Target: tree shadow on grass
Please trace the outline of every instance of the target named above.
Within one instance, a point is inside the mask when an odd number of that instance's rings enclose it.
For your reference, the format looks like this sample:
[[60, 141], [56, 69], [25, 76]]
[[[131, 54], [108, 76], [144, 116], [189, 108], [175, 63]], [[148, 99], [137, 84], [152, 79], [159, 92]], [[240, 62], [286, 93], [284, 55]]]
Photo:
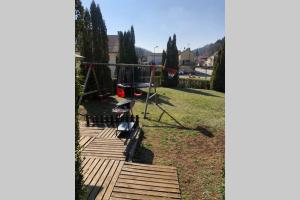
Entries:
[[211, 94], [207, 92], [205, 92], [201, 90], [190, 88], [169, 88], [171, 89], [178, 90], [184, 92], [190, 93], [197, 94], [205, 96], [209, 96], [214, 97], [223, 98], [223, 97]]
[[160, 120], [156, 120], [149, 118], [146, 119], [146, 120], [154, 122], [159, 123], [159, 125], [144, 125], [144, 127], [164, 128], [170, 128], [186, 130], [196, 131], [202, 134], [207, 137], [212, 138], [214, 137], [214, 134], [210, 131], [209, 131], [207, 126], [201, 125], [199, 125], [195, 128], [186, 127], [182, 125], [177, 124], [177, 125], [164, 122], [158, 121]]
[[[157, 104], [165, 104], [170, 106], [174, 106], [174, 104], [172, 104], [169, 100], [170, 98], [164, 95], [162, 95], [157, 92]], [[139, 97], [135, 97], [136, 100], [140, 102], [144, 103], [146, 102], [147, 92], [145, 91], [140, 91], [142, 95]], [[155, 97], [151, 98], [148, 102], [150, 104], [155, 104]], [[150, 97], [153, 94], [155, 93], [150, 93]]]

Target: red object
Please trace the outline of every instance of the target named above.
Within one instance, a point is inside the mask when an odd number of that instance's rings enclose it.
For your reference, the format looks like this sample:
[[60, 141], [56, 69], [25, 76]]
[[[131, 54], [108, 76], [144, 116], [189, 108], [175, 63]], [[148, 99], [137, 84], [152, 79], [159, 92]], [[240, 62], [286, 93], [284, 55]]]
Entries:
[[118, 96], [122, 98], [126, 97], [125, 96], [125, 93], [124, 88], [117, 87], [117, 91], [115, 92], [117, 92], [117, 96]]
[[136, 93], [135, 91], [134, 96], [138, 97], [142, 96], [142, 93]]

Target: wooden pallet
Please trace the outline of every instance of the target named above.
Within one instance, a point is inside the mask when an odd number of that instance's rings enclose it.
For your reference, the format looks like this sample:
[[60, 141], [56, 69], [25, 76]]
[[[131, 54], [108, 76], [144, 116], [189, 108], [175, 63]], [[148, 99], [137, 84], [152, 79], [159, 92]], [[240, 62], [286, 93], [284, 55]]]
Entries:
[[139, 127], [133, 132], [126, 137], [128, 138], [118, 138], [116, 134], [116, 128], [107, 128], [100, 130], [94, 127], [88, 127], [88, 129], [97, 129], [98, 132], [96, 136], [85, 135], [87, 134], [83, 133], [81, 137], [80, 143], [82, 147], [82, 155], [85, 157], [94, 157], [106, 159], [125, 160], [131, 160], [135, 148], [140, 136], [140, 129]]
[[124, 161], [107, 159], [91, 158], [86, 158], [83, 162], [83, 168], [84, 184], [87, 189], [87, 200], [96, 200], [100, 199], [107, 200], [109, 199], [112, 192], [115, 184], [119, 175], [124, 164]]
[[162, 199], [179, 199], [181, 198], [176, 168], [172, 167], [140, 164], [108, 159], [90, 158], [84, 158], [82, 166], [83, 166], [84, 184], [88, 192], [87, 196], [89, 200], [109, 200], [107, 199], [118, 200], [122, 199], [126, 200], [131, 199], [153, 199], [157, 200]]
[[157, 200], [162, 199], [181, 199], [178, 181], [177, 171], [175, 167], [162, 166], [139, 164], [125, 161], [131, 161], [134, 154], [134, 150], [139, 139], [140, 138], [141, 128], [139, 127], [130, 135], [126, 138], [119, 138], [115, 135], [116, 131], [116, 128], [85, 127], [85, 130], [81, 131], [80, 142], [82, 149], [82, 156], [83, 160], [82, 165], [84, 180], [84, 184], [87, 189], [87, 199], [92, 200], [97, 199], [95, 200], [109, 199], [113, 200], [144, 199], [153, 199]]
[[177, 171], [174, 167], [151, 165], [139, 164], [135, 163], [125, 162], [114, 188], [110, 199], [148, 199], [179, 199], [181, 198], [179, 186], [178, 181]]

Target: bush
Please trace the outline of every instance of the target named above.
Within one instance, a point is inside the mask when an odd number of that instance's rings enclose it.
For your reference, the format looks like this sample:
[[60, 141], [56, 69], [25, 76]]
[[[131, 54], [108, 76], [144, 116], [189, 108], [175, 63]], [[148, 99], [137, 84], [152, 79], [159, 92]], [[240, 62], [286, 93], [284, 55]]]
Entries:
[[179, 78], [179, 82], [178, 87], [181, 88], [187, 88], [204, 89], [210, 89], [210, 82], [209, 80], [197, 79], [181, 78]]
[[79, 79], [78, 69], [76, 67], [75, 72], [75, 117], [75, 199], [78, 200], [79, 200], [83, 199], [85, 194], [83, 186], [83, 176], [81, 172], [81, 162], [82, 164], [80, 153], [79, 134], [78, 112], [78, 106], [76, 100], [82, 91], [81, 85]]

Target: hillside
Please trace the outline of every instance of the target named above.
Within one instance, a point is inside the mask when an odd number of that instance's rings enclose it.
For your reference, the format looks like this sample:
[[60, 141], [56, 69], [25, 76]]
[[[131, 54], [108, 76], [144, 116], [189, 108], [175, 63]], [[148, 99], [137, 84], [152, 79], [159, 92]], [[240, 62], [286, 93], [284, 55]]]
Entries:
[[196, 55], [203, 56], [210, 56], [214, 53], [219, 50], [223, 43], [225, 43], [225, 37], [222, 37], [224, 38], [218, 40], [214, 43], [208, 44], [200, 48], [194, 49], [193, 51]]
[[135, 47], [136, 53], [138, 57], [145, 56], [151, 54], [152, 54], [152, 52], [146, 49], [139, 47]]

